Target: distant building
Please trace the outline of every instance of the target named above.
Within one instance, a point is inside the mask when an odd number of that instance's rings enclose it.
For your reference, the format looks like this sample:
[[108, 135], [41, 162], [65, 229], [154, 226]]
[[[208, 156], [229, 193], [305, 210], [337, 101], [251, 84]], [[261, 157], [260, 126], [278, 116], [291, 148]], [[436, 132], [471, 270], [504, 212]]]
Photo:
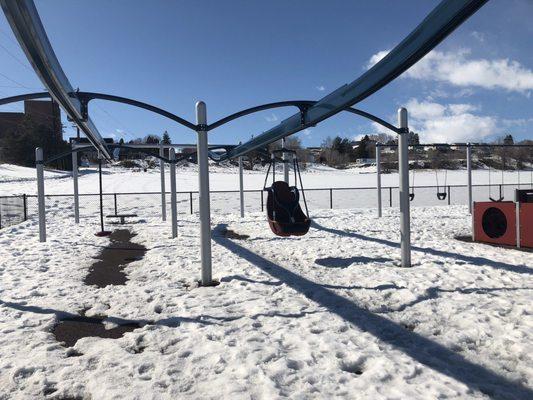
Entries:
[[0, 112], [0, 139], [6, 134], [21, 128], [24, 121], [30, 121], [37, 126], [41, 125], [47, 127], [51, 135], [55, 135], [60, 138], [62, 137], [62, 129], [60, 111], [58, 104], [52, 101], [46, 101], [26, 100], [24, 103], [24, 112]]

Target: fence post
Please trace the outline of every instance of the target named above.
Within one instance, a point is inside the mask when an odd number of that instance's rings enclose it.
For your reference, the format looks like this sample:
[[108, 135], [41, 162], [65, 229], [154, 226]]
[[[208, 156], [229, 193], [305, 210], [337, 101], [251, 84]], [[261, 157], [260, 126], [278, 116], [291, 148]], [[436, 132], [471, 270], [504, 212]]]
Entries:
[[242, 157], [238, 157], [239, 169], [239, 183], [240, 203], [240, 217], [243, 218], [244, 216], [244, 204], [243, 173], [243, 161]]
[[375, 147], [376, 157], [376, 161], [377, 183], [377, 193], [378, 217], [381, 218], [382, 216], [382, 199], [381, 176], [381, 155], [380, 144], [376, 143]]
[[206, 129], [207, 121], [206, 105], [203, 101], [196, 102], [196, 120], [198, 129], [197, 134], [198, 139], [197, 146], [197, 158], [199, 174], [199, 199], [200, 231], [201, 263], [202, 270], [201, 277], [201, 286], [209, 286], [213, 285], [212, 276], [211, 234], [210, 207], [209, 178], [208, 141], [208, 134]]
[[399, 155], [399, 179], [400, 214], [401, 252], [401, 261], [402, 267], [411, 267], [411, 249], [410, 226], [410, 210], [409, 187], [409, 152], [408, 154], [409, 139], [408, 118], [407, 109], [402, 107], [398, 111], [398, 119], [399, 125], [402, 131], [399, 135], [399, 141], [398, 145]]
[[77, 151], [72, 152], [72, 172], [73, 180], [74, 202], [74, 209], [75, 223], [79, 225], [79, 199], [78, 176], [78, 162]]
[[330, 209], [334, 208], [333, 207], [333, 193], [332, 188], [329, 189], [330, 199]]
[[469, 213], [472, 214], [473, 197], [472, 192], [472, 159], [471, 155], [472, 145], [469, 143], [467, 143], [466, 151], [467, 163], [467, 174], [468, 196], [468, 201]]
[[116, 216], [118, 214], [117, 199], [117, 195], [118, 194], [114, 193], [114, 211]]
[[39, 238], [40, 242], [46, 242], [46, 231], [45, 208], [44, 178], [43, 152], [43, 148], [37, 147], [35, 151], [36, 162], [37, 180], [38, 204], [39, 228]]
[[24, 221], [27, 221], [27, 195], [25, 194], [23, 194], [23, 211]]
[[176, 175], [176, 156], [174, 147], [169, 149], [170, 167], [170, 175], [171, 197], [171, 216], [172, 222], [171, 220], [172, 230], [172, 238], [176, 238], [178, 234], [177, 229], [177, 212]]
[[447, 197], [448, 199], [448, 205], [451, 205], [451, 187], [448, 185], [447, 189], [448, 193]]
[[[162, 221], [166, 221], [166, 203], [165, 182], [165, 164], [164, 160], [160, 159], [160, 168], [161, 190], [161, 203]], [[160, 146], [159, 155], [164, 158], [164, 146], [162, 145]]]
[[261, 211], [264, 212], [264, 190], [261, 190], [260, 195], [261, 193]]
[[190, 202], [190, 213], [193, 214], [193, 193], [191, 192], [189, 192]]
[[389, 205], [392, 209], [393, 204], [392, 195], [393, 195], [392, 191], [392, 187], [389, 187]]

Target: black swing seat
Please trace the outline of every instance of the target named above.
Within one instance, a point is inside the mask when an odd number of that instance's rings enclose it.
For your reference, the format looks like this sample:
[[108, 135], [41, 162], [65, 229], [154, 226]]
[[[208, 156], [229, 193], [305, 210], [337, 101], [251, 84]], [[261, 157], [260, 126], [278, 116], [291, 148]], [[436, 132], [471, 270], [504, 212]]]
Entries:
[[289, 186], [285, 181], [276, 181], [267, 190], [267, 214], [269, 225], [273, 233], [279, 236], [304, 236], [309, 230], [311, 221], [302, 210], [299, 203], [299, 190], [294, 186]]
[[447, 197], [447, 192], [437, 192], [437, 196], [438, 200], [445, 200]]
[[409, 196], [409, 200], [412, 201], [413, 201], [415, 197], [415, 193], [410, 193]]

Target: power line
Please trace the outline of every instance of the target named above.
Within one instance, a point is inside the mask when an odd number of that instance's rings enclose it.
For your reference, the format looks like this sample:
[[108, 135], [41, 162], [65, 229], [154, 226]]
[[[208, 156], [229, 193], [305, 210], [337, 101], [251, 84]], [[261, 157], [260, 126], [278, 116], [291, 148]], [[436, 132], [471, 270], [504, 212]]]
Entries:
[[0, 71], [0, 76], [1, 76], [15, 84], [19, 86], [20, 87], [30, 90], [32, 90], [32, 88], [25, 85], [13, 79], [1, 72]]
[[21, 65], [25, 67], [27, 69], [33, 72], [34, 72], [32, 68], [25, 63], [12, 53], [3, 45], [0, 42], [0, 48], [1, 48], [9, 55], [14, 59]]

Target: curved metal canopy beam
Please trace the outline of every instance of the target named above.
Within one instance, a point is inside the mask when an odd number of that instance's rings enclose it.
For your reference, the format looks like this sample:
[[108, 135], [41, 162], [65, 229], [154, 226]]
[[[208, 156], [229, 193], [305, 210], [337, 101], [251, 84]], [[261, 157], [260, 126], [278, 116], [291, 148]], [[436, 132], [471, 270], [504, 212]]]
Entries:
[[188, 128], [196, 131], [197, 129], [196, 125], [178, 116], [167, 111], [152, 105], [125, 97], [118, 96], [101, 93], [87, 92], [83, 92], [79, 91], [74, 93], [79, 99], [86, 103], [94, 99], [98, 99], [117, 102], [126, 104], [134, 106], [151, 111], [158, 114], [168, 118]]
[[79, 99], [69, 95], [74, 91], [57, 58], [50, 43], [36, 8], [32, 0], [0, 0], [1, 5], [8, 21], [20, 45], [38, 76], [53, 98], [84, 133], [92, 144], [101, 152], [103, 156], [109, 159], [111, 156], [101, 135], [95, 126], [89, 118], [83, 118], [82, 105]]
[[[293, 106], [300, 109], [301, 117], [305, 114], [306, 110], [317, 103], [317, 101], [301, 100], [296, 100], [294, 101], [285, 101], [266, 104], [250, 108], [237, 112], [208, 125], [207, 130], [212, 130], [231, 121], [250, 114], [270, 109]], [[378, 117], [364, 111], [350, 107], [341, 110], [362, 116], [375, 122], [397, 133], [398, 133], [402, 130]]]
[[51, 97], [50, 93], [46, 92], [39, 92], [37, 93], [33, 93], [13, 96], [0, 99], [0, 105], [3, 105], [11, 103], [29, 100], [44, 98], [49, 98]]
[[[188, 128], [194, 130], [198, 129], [195, 125], [167, 111], [149, 104], [128, 98], [108, 94], [89, 92], [82, 92], [80, 90], [77, 94], [79, 99], [83, 101], [89, 101], [93, 99], [100, 99], [118, 102], [142, 108], [156, 113], [175, 121]], [[303, 100], [297, 100], [293, 101], [285, 101], [270, 103], [245, 109], [225, 117], [213, 123], [208, 125], [207, 130], [212, 130], [241, 117], [254, 113], [270, 109], [293, 106], [299, 108], [300, 112], [304, 112], [311, 106], [317, 103], [317, 101]], [[400, 131], [397, 127], [367, 112], [354, 108], [348, 107], [343, 110], [344, 111], [359, 115], [371, 120], [397, 133]], [[0, 99], [0, 105], [27, 100], [52, 97], [48, 92], [40, 92], [14, 96]]]
[[339, 88], [323, 98], [307, 110], [303, 123], [300, 114], [296, 114], [286, 119], [275, 127], [255, 137], [251, 140], [235, 148], [227, 154], [225, 158], [234, 158], [253, 150], [314, 125], [365, 99], [396, 78], [422, 58], [467, 19], [489, 0], [443, 0], [406, 38], [381, 60], [356, 80]]
[[284, 101], [264, 104], [246, 109], [240, 111], [225, 117], [213, 123], [208, 125], [207, 130], [212, 130], [227, 123], [244, 116], [254, 113], [270, 109], [286, 107], [293, 106], [298, 107], [301, 111], [307, 108], [315, 103], [314, 101], [307, 101], [303, 100], [301, 101], [295, 100], [297, 101]]

